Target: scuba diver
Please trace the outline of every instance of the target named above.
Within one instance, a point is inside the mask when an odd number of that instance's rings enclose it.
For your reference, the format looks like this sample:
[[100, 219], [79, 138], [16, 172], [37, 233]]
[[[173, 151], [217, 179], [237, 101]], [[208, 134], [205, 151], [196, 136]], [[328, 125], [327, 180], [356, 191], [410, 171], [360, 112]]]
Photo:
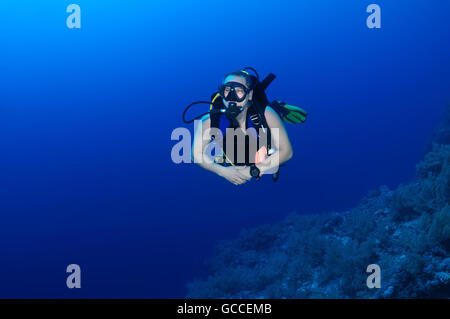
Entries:
[[[213, 94], [210, 101], [206, 102], [200, 101], [190, 104], [183, 113], [183, 122], [188, 123], [201, 119], [199, 127], [195, 132], [192, 155], [195, 163], [237, 185], [243, 184], [253, 178], [257, 180], [264, 174], [272, 174], [273, 180], [277, 181], [279, 174], [279, 167], [291, 159], [293, 152], [291, 144], [283, 122], [294, 123], [304, 123], [307, 113], [300, 108], [278, 101], [269, 103], [265, 91], [268, 86], [275, 79], [275, 75], [271, 74], [262, 81], [259, 80], [259, 74], [252, 68], [248, 67], [241, 70], [228, 73], [225, 77], [217, 92]], [[210, 104], [210, 111], [200, 115], [189, 121], [185, 119], [186, 112], [191, 106], [201, 103]], [[215, 155], [211, 155], [211, 145], [214, 149]], [[247, 70], [251, 70], [256, 75], [251, 75]]]

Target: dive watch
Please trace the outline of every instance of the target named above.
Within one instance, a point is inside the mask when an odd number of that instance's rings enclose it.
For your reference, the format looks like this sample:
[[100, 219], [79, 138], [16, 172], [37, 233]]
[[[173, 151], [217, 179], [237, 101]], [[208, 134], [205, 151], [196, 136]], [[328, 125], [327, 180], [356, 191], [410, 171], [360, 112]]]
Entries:
[[258, 179], [260, 174], [260, 170], [259, 169], [255, 164], [251, 164], [250, 169], [250, 175], [254, 178]]

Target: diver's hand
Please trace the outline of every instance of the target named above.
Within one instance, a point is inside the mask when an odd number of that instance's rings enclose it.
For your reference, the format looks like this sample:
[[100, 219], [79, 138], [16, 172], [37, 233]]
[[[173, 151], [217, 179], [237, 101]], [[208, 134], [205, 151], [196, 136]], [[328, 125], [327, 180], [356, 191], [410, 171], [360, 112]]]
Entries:
[[244, 184], [246, 182], [251, 178], [249, 174], [248, 173], [248, 178], [241, 167], [233, 166], [228, 166], [230, 167], [225, 167], [221, 174], [219, 174], [230, 182], [236, 185]]
[[245, 176], [247, 181], [253, 178], [252, 177], [250, 174], [250, 167], [248, 166], [237, 166], [236, 169], [240, 171], [240, 173], [244, 175]]

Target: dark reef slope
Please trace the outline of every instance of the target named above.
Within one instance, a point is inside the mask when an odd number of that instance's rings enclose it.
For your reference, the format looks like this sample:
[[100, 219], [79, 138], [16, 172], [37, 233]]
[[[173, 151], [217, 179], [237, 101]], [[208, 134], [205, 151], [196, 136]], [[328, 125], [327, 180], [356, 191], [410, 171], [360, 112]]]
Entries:
[[[254, 229], [243, 230], [237, 240], [221, 242], [218, 246], [215, 255], [208, 263], [210, 274], [207, 280], [198, 280], [188, 284], [188, 298], [402, 298], [427, 297], [450, 298], [450, 115], [444, 121], [436, 133], [428, 152], [417, 166], [417, 175], [415, 181], [406, 185], [400, 185], [396, 190], [389, 190], [385, 185], [371, 192], [354, 208], [348, 212], [311, 215], [299, 215], [293, 214], [274, 226], [265, 225]], [[369, 289], [366, 284], [367, 275], [366, 269], [369, 264], [378, 264], [381, 268], [381, 289]]]

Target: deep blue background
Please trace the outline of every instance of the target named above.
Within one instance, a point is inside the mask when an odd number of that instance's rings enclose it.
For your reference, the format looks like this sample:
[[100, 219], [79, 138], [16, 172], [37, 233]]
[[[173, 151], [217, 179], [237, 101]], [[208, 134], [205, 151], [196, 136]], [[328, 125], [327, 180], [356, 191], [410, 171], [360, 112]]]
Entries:
[[[445, 105], [450, 99], [450, 43], [449, 0], [384, 1], [205, 1], [74, 1], [82, 8], [82, 29], [72, 30], [66, 27], [66, 7], [71, 1], [10, 1], [0, 2], [0, 297], [182, 297], [185, 293], [185, 282], [206, 274], [202, 261], [211, 254], [218, 240], [234, 238], [242, 228], [279, 221], [290, 212], [307, 213], [349, 209], [369, 190], [384, 183], [392, 188], [413, 178], [415, 165], [420, 158]], [[209, 98], [224, 74], [244, 66], [254, 66], [263, 76], [273, 71], [278, 77], [268, 91], [269, 97], [281, 99], [305, 108], [310, 113], [306, 124], [287, 127], [294, 149], [294, 157], [282, 171], [279, 182], [273, 184], [270, 179], [237, 187], [195, 165], [171, 163], [170, 152], [175, 142], [170, 139], [172, 130], [183, 125], [180, 114], [189, 102]], [[66, 266], [73, 262], [82, 267], [82, 289], [70, 290], [65, 287]], [[371, 30], [366, 27], [366, 6], [374, 2], [380, 4], [382, 11], [382, 28]]]

